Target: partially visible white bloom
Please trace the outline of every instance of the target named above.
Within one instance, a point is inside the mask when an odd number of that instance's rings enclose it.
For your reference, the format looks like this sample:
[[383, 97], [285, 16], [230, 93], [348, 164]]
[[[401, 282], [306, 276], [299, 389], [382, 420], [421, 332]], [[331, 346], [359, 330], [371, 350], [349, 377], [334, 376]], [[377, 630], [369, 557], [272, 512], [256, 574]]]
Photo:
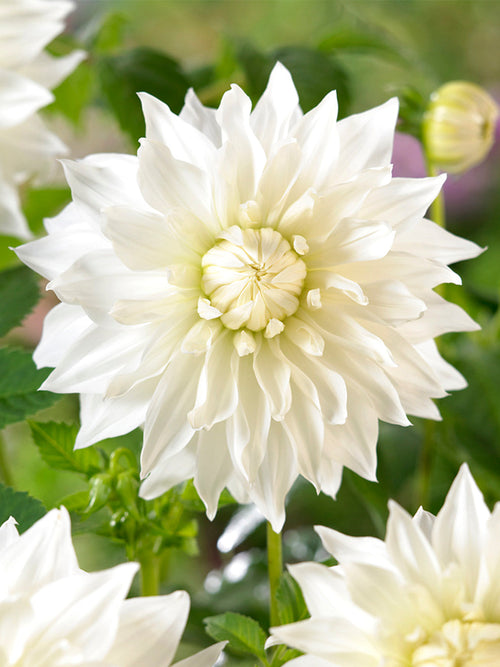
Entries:
[[81, 429], [75, 446], [82, 447], [145, 424], [141, 495], [151, 499], [191, 476], [212, 518], [222, 489], [227, 486], [240, 502], [252, 500], [279, 531], [283, 523], [285, 496], [299, 474], [334, 497], [345, 465], [368, 479], [375, 479], [378, 419], [408, 426], [407, 413], [439, 420], [439, 413], [431, 399], [465, 386], [464, 378], [441, 358], [432, 338], [447, 331], [474, 330], [478, 326], [458, 307], [445, 301], [432, 289], [441, 282], [461, 282], [446, 264], [479, 254], [477, 245], [457, 238], [423, 217], [444, 179], [392, 179], [390, 160], [398, 106], [396, 100], [338, 122], [335, 92], [304, 116], [289, 71], [277, 63], [264, 94], [252, 112], [250, 100], [237, 85], [224, 94], [218, 110], [204, 108], [191, 90], [179, 117], [151, 95], [141, 94], [147, 129], [138, 156], [96, 155], [64, 165], [74, 202], [47, 224], [48, 236], [17, 249], [20, 259], [45, 276], [61, 302], [45, 319], [43, 338], [33, 357], [38, 365], [57, 367], [43, 386], [48, 391], [81, 393]]
[[385, 541], [370, 537], [351, 537], [324, 527], [316, 528], [325, 547], [339, 562], [338, 566], [330, 567], [310, 562], [291, 566], [290, 571], [301, 587], [311, 616], [308, 620], [271, 629], [275, 639], [303, 651], [306, 655], [286, 664], [296, 667], [498, 667], [500, 660], [500, 502], [491, 514], [465, 463], [453, 484], [442, 508], [436, 517], [420, 508], [413, 518], [397, 504], [391, 501]]
[[83, 51], [76, 51], [64, 57], [55, 58], [43, 50], [64, 28], [64, 19], [74, 6], [72, 2], [64, 0], [0, 0], [0, 233], [26, 239], [31, 236], [21, 208], [18, 193], [18, 186], [34, 175], [42, 172], [53, 157], [65, 153], [66, 148], [59, 138], [46, 128], [37, 111], [52, 102], [54, 98], [50, 90], [58, 85], [78, 64], [84, 57]]
[[[189, 595], [183, 591], [157, 597], [125, 599], [138, 566], [134, 563], [123, 564], [101, 572], [87, 573], [79, 568], [71, 540], [70, 521], [67, 511], [63, 508], [50, 512], [19, 537], [13, 518], [9, 519], [0, 528], [0, 666], [5, 667], [128, 667], [170, 667], [189, 613]], [[213, 667], [224, 645], [217, 644], [179, 663], [175, 667]]]

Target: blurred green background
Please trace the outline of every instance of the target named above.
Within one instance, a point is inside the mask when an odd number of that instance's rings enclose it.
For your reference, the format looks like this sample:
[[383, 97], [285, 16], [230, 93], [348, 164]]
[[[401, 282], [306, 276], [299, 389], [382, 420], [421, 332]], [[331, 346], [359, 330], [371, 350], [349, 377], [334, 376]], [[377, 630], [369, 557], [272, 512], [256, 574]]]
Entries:
[[[265, 64], [278, 53], [297, 67], [304, 97], [312, 104], [332, 87], [341, 89], [342, 115], [371, 107], [411, 87], [425, 97], [447, 80], [464, 79], [482, 85], [500, 100], [500, 2], [493, 0], [396, 0], [392, 1], [238, 0], [172, 1], [159, 0], [79, 0], [66, 36], [55, 43], [54, 51], [62, 52], [82, 43], [89, 51], [89, 59], [57, 92], [56, 104], [45, 114], [71, 148], [72, 156], [111, 150], [134, 152], [140, 129], [130, 112], [124, 117], [111, 99], [115, 90], [124, 91], [124, 81], [117, 84], [108, 63], [141, 46], [164, 53], [173, 59], [166, 69], [181, 88], [187, 79], [206, 102], [216, 104], [226, 86], [235, 79], [257, 97]], [[286, 562], [327, 558], [311, 526], [318, 524], [329, 525], [347, 533], [383, 535], [389, 497], [395, 498], [411, 512], [422, 502], [432, 511], [438, 510], [461, 462], [466, 460], [490, 504], [500, 499], [500, 372], [498, 299], [500, 282], [500, 148], [497, 144], [486, 161], [463, 176], [450, 178], [446, 188], [447, 228], [490, 249], [480, 257], [456, 268], [463, 278], [464, 288], [447, 288], [447, 297], [465, 307], [483, 326], [482, 333], [449, 335], [440, 342], [445, 357], [465, 374], [470, 387], [439, 402], [444, 420], [430, 427], [420, 420], [407, 429], [382, 425], [379, 447], [379, 485], [368, 483], [347, 471], [337, 501], [315, 493], [312, 487], [299, 481], [290, 495], [284, 539]], [[212, 524], [199, 512], [199, 557], [188, 558], [180, 552], [171, 554], [164, 592], [185, 587], [192, 595], [193, 609], [182, 652], [209, 641], [202, 633], [202, 618], [229, 609], [254, 616], [267, 625], [265, 532], [255, 513], [224, 507]], [[84, 487], [78, 475], [51, 471], [41, 459], [25, 424], [16, 424], [4, 432], [8, 463], [15, 488], [28, 491], [51, 508], [64, 496]], [[96, 569], [124, 560], [123, 546], [88, 533], [79, 524], [75, 541], [83, 568]], [[25, 207], [33, 229], [39, 232], [43, 215], [53, 215], [69, 195], [61, 180], [59, 190], [26, 193]], [[399, 136], [395, 148], [395, 168], [397, 175], [424, 175], [422, 156], [417, 140]], [[78, 412], [76, 397], [66, 397], [36, 418], [76, 421]], [[43, 309], [11, 337], [26, 347], [34, 346], [41, 324]], [[0, 261], [5, 265], [14, 262], [6, 246], [18, 243], [9, 238], [0, 249]], [[239, 540], [226, 533], [222, 552], [216, 544], [232, 519]], [[172, 84], [170, 104], [178, 104], [179, 91]], [[131, 86], [145, 74], [141, 69], [135, 79], [125, 72]], [[422, 444], [426, 437], [433, 444], [423, 455]], [[128, 445], [137, 452], [139, 445], [132, 436]], [[226, 664], [247, 664], [239, 659]]]

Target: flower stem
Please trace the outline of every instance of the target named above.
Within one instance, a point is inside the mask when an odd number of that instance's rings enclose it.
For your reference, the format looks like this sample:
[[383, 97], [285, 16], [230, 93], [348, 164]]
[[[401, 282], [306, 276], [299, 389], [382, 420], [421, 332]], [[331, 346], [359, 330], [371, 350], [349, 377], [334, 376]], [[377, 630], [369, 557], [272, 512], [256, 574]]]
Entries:
[[[446, 227], [445, 205], [443, 192], [441, 190], [436, 198], [432, 203], [430, 207], [430, 219], [440, 226], [444, 228]], [[433, 177], [439, 174], [438, 170], [426, 155], [426, 170], [428, 175]], [[425, 145], [424, 148], [424, 153], [425, 152]]]
[[270, 618], [271, 626], [275, 626], [280, 625], [278, 607], [278, 603], [276, 595], [282, 574], [283, 567], [282, 562], [282, 548], [281, 533], [275, 533], [268, 521], [267, 524], [267, 544], [268, 566], [268, 571], [270, 591]]
[[[435, 446], [436, 429], [436, 425], [434, 421], [427, 420], [424, 426], [424, 432], [420, 457], [417, 485], [417, 499], [420, 506], [425, 507], [428, 505], [430, 485], [430, 477], [432, 466], [433, 454]], [[443, 228], [446, 228], [445, 202], [442, 190], [430, 206], [430, 219]], [[430, 159], [424, 143], [424, 152], [426, 160], [426, 168], [428, 176], [437, 176], [439, 172]], [[444, 298], [445, 285], [436, 288], [436, 292]]]
[[151, 554], [143, 556], [140, 560], [141, 584], [141, 596], [149, 596], [158, 595], [159, 589], [159, 565], [158, 558]]

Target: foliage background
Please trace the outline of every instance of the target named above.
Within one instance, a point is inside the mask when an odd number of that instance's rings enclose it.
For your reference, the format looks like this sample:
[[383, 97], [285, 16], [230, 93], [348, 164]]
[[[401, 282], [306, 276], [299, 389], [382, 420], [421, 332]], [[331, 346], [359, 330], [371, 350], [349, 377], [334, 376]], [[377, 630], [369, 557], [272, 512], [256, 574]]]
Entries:
[[[442, 83], [456, 79], [475, 81], [500, 99], [500, 56], [498, 42], [500, 3], [493, 0], [400, 0], [386, 1], [252, 0], [246, 1], [80, 0], [66, 35], [56, 40], [52, 50], [61, 53], [83, 43], [90, 58], [58, 89], [56, 103], [47, 112], [48, 120], [71, 146], [71, 157], [112, 150], [133, 152], [141, 130], [133, 95], [136, 88], [151, 86], [178, 112], [187, 82], [195, 87], [205, 102], [216, 104], [227, 85], [235, 79], [258, 98], [264, 71], [278, 52], [288, 65], [292, 62], [303, 100], [311, 105], [331, 88], [340, 87], [343, 115], [373, 106], [410, 88], [425, 97]], [[464, 288], [446, 287], [446, 296], [462, 305], [484, 326], [481, 333], [444, 336], [440, 344], [446, 358], [465, 374], [470, 388], [439, 401], [444, 421], [433, 426], [416, 419], [414, 427], [406, 429], [382, 425], [379, 446], [379, 485], [368, 483], [347, 471], [337, 501], [315, 493], [311, 486], [299, 482], [290, 495], [284, 538], [286, 562], [327, 558], [311, 526], [325, 524], [348, 533], [383, 535], [389, 498], [393, 497], [411, 512], [421, 503], [436, 512], [461, 462], [466, 460], [490, 504], [500, 499], [500, 371], [498, 302], [500, 281], [500, 148], [498, 144], [485, 162], [464, 176], [449, 179], [445, 189], [448, 229], [490, 248], [481, 257], [455, 269], [463, 276]], [[198, 556], [187, 557], [183, 551], [173, 549], [165, 566], [162, 593], [184, 587], [192, 596], [192, 612], [180, 656], [210, 642], [203, 632], [202, 618], [230, 610], [250, 615], [268, 626], [264, 527], [255, 514], [230, 506], [222, 508], [212, 524], [198, 511]], [[3, 430], [3, 480], [41, 500], [48, 509], [67, 495], [86, 488], [84, 478], [73, 472], [53, 471], [42, 459], [26, 423], [16, 423]], [[31, 184], [24, 194], [25, 209], [33, 231], [40, 232], [43, 217], [52, 215], [68, 200], [68, 191], [58, 171], [47, 176], [47, 182]], [[108, 567], [125, 559], [123, 545], [88, 531], [93, 519], [75, 525], [75, 542], [82, 567], [89, 569]], [[417, 140], [399, 135], [395, 149], [395, 170], [398, 175], [423, 175], [423, 161]], [[39, 334], [43, 312], [52, 304], [47, 302], [5, 340], [31, 350]], [[37, 421], [77, 421], [78, 411], [76, 397], [64, 397], [35, 416]], [[8, 246], [18, 244], [16, 239], [0, 239], [0, 268], [17, 264]], [[132, 434], [119, 443], [137, 453], [140, 448], [140, 433]], [[132, 50], [145, 47], [169, 56], [173, 61], [147, 52]], [[235, 526], [240, 538], [231, 540], [227, 525]], [[246, 664], [242, 658], [229, 658], [228, 664]], [[116, 442], [103, 445], [109, 453]]]

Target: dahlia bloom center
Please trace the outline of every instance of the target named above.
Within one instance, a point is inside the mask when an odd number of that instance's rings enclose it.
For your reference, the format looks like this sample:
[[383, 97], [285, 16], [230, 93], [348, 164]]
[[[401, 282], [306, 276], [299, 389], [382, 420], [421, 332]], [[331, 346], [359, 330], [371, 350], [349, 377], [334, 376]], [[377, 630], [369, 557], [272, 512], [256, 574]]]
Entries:
[[423, 644], [413, 652], [411, 667], [473, 667], [477, 665], [492, 665], [500, 664], [500, 625], [495, 623], [467, 622], [455, 619], [446, 623]]
[[202, 258], [202, 289], [210, 301], [211, 306], [220, 311], [222, 323], [228, 328], [235, 330], [243, 327], [255, 332], [265, 330], [268, 336], [277, 335], [283, 328], [283, 320], [297, 311], [307, 271], [305, 263], [297, 254], [306, 252], [307, 246], [304, 238], [294, 239], [295, 251], [287, 240], [278, 232], [268, 227], [243, 229], [235, 225], [221, 233], [215, 244]]

